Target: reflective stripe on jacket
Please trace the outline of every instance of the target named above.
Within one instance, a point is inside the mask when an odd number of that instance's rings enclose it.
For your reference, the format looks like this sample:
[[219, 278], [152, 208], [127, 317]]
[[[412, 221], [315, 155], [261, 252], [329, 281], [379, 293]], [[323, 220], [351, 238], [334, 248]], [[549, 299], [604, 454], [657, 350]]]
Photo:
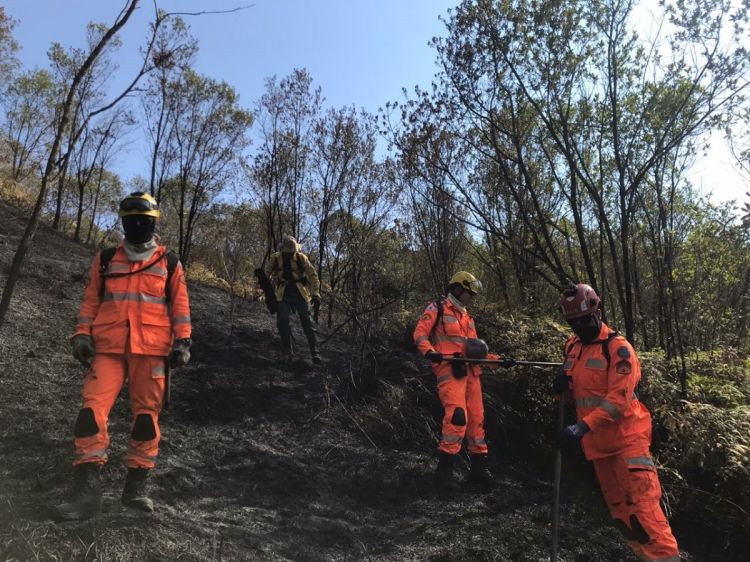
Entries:
[[[191, 334], [190, 308], [183, 267], [178, 263], [171, 277], [169, 291], [166, 290], [168, 267], [165, 246], [159, 246], [152, 257], [144, 262], [130, 262], [121, 243], [117, 248], [104, 275], [104, 293], [100, 295], [101, 282], [100, 271], [100, 252], [95, 256], [79, 313], [75, 334], [92, 334], [96, 353], [124, 353], [126, 349], [135, 354], [167, 356], [170, 352], [173, 339], [189, 338]], [[122, 275], [149, 265], [145, 270], [129, 275]]]
[[[313, 295], [319, 294], [320, 286], [318, 275], [307, 256], [301, 252], [295, 252], [290, 259], [291, 273], [297, 288], [304, 299], [309, 303]], [[277, 301], [281, 302], [284, 295], [286, 284], [286, 280], [284, 279], [283, 256], [282, 252], [276, 252], [271, 255], [266, 273], [271, 280], [275, 281], [275, 294]], [[305, 283], [299, 281], [304, 277], [308, 281]]]
[[588, 460], [624, 453], [629, 450], [648, 450], [651, 439], [651, 417], [647, 408], [639, 402], [634, 392], [641, 377], [640, 365], [636, 354], [630, 343], [622, 336], [614, 337], [609, 343], [609, 363], [603, 352], [602, 345], [613, 331], [603, 323], [599, 338], [590, 344], [583, 344], [576, 335], [566, 343], [566, 356], [563, 368], [572, 379], [573, 398], [576, 404], [577, 418], [585, 422], [592, 430], [583, 437], [582, 443], [584, 452]]

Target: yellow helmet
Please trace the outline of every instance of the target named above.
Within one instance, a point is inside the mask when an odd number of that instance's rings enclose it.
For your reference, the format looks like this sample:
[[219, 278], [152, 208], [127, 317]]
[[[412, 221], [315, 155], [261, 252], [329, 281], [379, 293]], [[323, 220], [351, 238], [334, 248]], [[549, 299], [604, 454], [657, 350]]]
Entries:
[[142, 215], [160, 218], [160, 213], [156, 199], [149, 194], [144, 192], [134, 192], [125, 197], [120, 203], [118, 213], [119, 217], [135, 215]]
[[480, 292], [482, 288], [482, 283], [471, 273], [464, 271], [459, 271], [452, 276], [449, 282], [449, 285], [457, 284], [466, 290], [475, 294]]

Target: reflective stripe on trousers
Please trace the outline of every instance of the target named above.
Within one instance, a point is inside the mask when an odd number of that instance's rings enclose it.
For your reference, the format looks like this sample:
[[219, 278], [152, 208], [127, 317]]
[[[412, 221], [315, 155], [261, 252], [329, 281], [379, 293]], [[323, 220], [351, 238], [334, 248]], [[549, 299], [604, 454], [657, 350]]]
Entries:
[[81, 463], [88, 460], [93, 458], [102, 459], [106, 461], [108, 457], [106, 449], [99, 449], [97, 450], [89, 451], [85, 453], [81, 453], [76, 456], [76, 462]]
[[650, 457], [642, 456], [637, 457], [633, 457], [625, 459], [626, 464], [630, 466], [641, 466], [646, 465], [644, 466], [656, 467], [653, 461]]

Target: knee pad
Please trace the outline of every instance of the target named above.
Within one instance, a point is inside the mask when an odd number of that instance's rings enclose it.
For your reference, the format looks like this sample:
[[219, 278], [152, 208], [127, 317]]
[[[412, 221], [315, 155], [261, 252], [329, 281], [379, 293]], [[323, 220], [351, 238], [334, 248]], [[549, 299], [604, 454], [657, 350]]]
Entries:
[[631, 515], [630, 520], [631, 526], [629, 527], [622, 519], [614, 519], [613, 524], [628, 541], [637, 542], [641, 544], [645, 544], [649, 542], [650, 538], [638, 519], [636, 515]]
[[626, 540], [631, 541], [635, 541], [634, 533], [622, 519], [613, 519], [612, 525], [621, 533]]
[[140, 414], [136, 417], [131, 436], [133, 440], [142, 441], [148, 441], [156, 438], [156, 432], [152, 416], [148, 414]]
[[454, 411], [453, 415], [451, 419], [451, 424], [458, 426], [466, 426], [466, 417], [465, 412], [463, 408], [457, 407]]
[[92, 409], [87, 407], [80, 410], [74, 428], [74, 436], [77, 438], [83, 438], [95, 436], [99, 431], [99, 429]]
[[633, 532], [634, 539], [641, 544], [646, 544], [649, 542], [650, 538], [648, 534], [638, 519], [636, 515], [631, 515], [630, 519], [631, 525]]

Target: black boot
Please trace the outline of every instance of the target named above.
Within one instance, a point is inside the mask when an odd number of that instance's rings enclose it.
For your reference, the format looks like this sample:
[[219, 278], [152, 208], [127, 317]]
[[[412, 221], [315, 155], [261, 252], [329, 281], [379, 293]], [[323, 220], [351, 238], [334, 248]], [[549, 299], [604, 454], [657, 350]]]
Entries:
[[488, 468], [488, 456], [485, 454], [471, 454], [471, 467], [469, 475], [469, 481], [473, 484], [485, 488], [491, 489], [496, 487], [497, 483], [494, 477]]
[[147, 495], [147, 480], [149, 469], [139, 468], [128, 468], [127, 476], [122, 496], [122, 501], [123, 505], [147, 512], [153, 512], [154, 506], [153, 502]]
[[282, 356], [287, 357], [291, 357], [293, 353], [293, 350], [291, 338], [291, 332], [283, 332], [280, 334], [281, 340], [281, 350]]
[[314, 364], [318, 365], [322, 364], [322, 359], [317, 348], [317, 337], [313, 332], [312, 336], [308, 336], [308, 340], [311, 357]]
[[72, 497], [70, 501], [57, 506], [56, 511], [59, 518], [65, 520], [77, 520], [88, 519], [99, 513], [101, 506], [101, 466], [97, 463], [85, 463], [74, 466], [74, 480]]
[[440, 451], [438, 465], [435, 474], [435, 479], [438, 486], [442, 491], [457, 491], [459, 488], [459, 484], [454, 472], [454, 467], [457, 456]]

